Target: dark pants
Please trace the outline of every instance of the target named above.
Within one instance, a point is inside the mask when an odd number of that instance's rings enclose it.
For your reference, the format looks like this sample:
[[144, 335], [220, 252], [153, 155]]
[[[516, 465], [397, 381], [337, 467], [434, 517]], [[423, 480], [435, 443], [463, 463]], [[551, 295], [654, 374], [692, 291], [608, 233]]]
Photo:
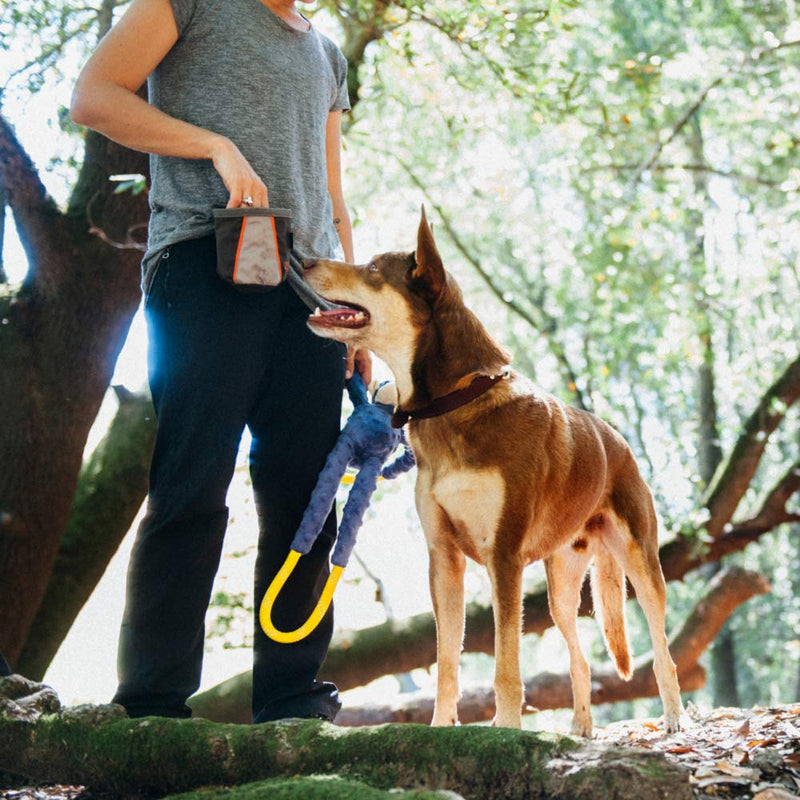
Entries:
[[[151, 468], [147, 513], [138, 531], [129, 566], [126, 607], [121, 629], [118, 662], [120, 685], [115, 698], [132, 715], [189, 716], [185, 701], [199, 687], [204, 643], [204, 621], [227, 524], [226, 496], [245, 424], [252, 433], [250, 469], [260, 528], [255, 575], [256, 613], [268, 584], [283, 563], [323, 464], [338, 435], [344, 374], [344, 345], [314, 336], [306, 326], [308, 311], [286, 283], [268, 293], [243, 293], [216, 277], [214, 238], [209, 237], [177, 244], [164, 252], [145, 306], [150, 342], [148, 362], [158, 430]], [[278, 644], [266, 638], [255, 619], [253, 686], [253, 715], [256, 722], [293, 716], [334, 716], [340, 706], [336, 686], [315, 680], [332, 636], [331, 609], [316, 630], [298, 644]], [[311, 553], [302, 558], [277, 601], [272, 618], [280, 630], [297, 628], [314, 608], [328, 574], [328, 554], [336, 534], [336, 519], [331, 513]]]

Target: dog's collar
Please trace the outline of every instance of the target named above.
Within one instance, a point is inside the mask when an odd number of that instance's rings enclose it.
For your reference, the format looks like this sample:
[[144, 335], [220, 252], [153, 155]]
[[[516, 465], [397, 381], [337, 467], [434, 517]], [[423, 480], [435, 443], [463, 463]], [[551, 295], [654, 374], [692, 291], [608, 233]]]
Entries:
[[509, 371], [505, 370], [495, 375], [488, 375], [482, 374], [475, 377], [468, 386], [454, 391], [435, 399], [428, 405], [418, 409], [406, 411], [397, 406], [392, 417], [392, 427], [401, 428], [411, 419], [426, 419], [442, 415], [454, 410], [470, 402], [485, 393], [497, 383], [509, 376]]

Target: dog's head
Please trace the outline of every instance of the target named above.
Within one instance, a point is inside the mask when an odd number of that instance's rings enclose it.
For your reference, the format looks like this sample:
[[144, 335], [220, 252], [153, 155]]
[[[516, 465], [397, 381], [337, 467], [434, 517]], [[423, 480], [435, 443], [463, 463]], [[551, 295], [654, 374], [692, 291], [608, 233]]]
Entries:
[[377, 256], [363, 266], [323, 260], [306, 262], [304, 278], [321, 296], [345, 308], [317, 312], [309, 318], [309, 326], [317, 334], [348, 343], [359, 349], [369, 349], [385, 361], [395, 376], [400, 401], [423, 403], [450, 390], [461, 379], [472, 374], [495, 374], [508, 363], [508, 356], [485, 331], [479, 321], [465, 305], [458, 284], [445, 270], [423, 208], [417, 235], [417, 249], [411, 253], [389, 253]]
[[418, 231], [417, 249], [410, 253], [388, 253], [376, 256], [363, 266], [325, 260], [305, 261], [303, 277], [314, 290], [327, 299], [346, 308], [315, 312], [309, 319], [309, 324], [314, 333], [373, 351], [391, 364], [401, 352], [411, 358], [417, 334], [430, 320], [447, 293], [458, 289], [445, 271], [423, 208]]

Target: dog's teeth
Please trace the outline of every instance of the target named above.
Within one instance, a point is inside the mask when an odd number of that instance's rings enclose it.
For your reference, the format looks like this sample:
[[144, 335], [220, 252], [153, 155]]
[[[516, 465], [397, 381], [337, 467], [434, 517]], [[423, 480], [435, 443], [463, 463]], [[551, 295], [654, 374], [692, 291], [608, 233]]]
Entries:
[[320, 317], [322, 316], [320, 307], [319, 306], [315, 307], [315, 308], [312, 316], [316, 317]]

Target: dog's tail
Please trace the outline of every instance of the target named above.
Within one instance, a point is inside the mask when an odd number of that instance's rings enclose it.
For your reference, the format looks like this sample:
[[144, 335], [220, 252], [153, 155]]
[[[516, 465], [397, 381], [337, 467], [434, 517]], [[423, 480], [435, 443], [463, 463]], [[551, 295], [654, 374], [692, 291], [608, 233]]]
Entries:
[[619, 676], [628, 681], [632, 676], [630, 652], [625, 614], [626, 585], [624, 572], [614, 557], [605, 548], [600, 547], [595, 555], [591, 573], [591, 582], [592, 596], [596, 615], [600, 624], [608, 651], [613, 656]]

